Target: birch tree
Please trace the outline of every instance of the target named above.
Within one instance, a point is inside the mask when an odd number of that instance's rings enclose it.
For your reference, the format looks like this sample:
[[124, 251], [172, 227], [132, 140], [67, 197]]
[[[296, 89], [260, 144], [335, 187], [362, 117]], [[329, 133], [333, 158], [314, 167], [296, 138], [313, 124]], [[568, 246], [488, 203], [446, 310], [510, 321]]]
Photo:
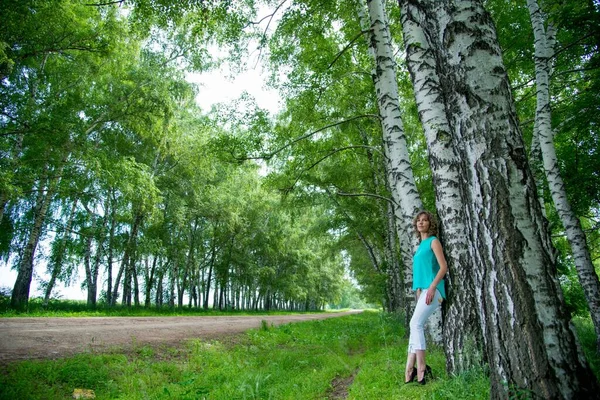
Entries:
[[47, 221], [48, 212], [59, 184], [67, 156], [62, 161], [55, 170], [46, 167], [46, 175], [39, 181], [34, 203], [31, 211], [33, 218], [30, 229], [27, 235], [26, 243], [18, 263], [17, 273], [17, 277], [15, 281], [11, 298], [11, 306], [16, 309], [25, 309], [28, 303], [31, 284], [33, 275], [36, 251], [37, 251], [40, 240], [43, 236]]
[[561, 176], [554, 141], [551, 117], [550, 89], [549, 85], [555, 41], [556, 29], [553, 25], [545, 22], [545, 17], [536, 0], [528, 0], [527, 3], [533, 28], [534, 38], [536, 82], [536, 92], [537, 102], [534, 132], [540, 147], [544, 168], [550, 191], [555, 207], [564, 227], [572, 252], [579, 279], [584, 291], [596, 333], [596, 350], [600, 353], [600, 283], [592, 262], [585, 235], [579, 220], [572, 210], [568, 200], [563, 180]]
[[476, 311], [475, 293], [471, 270], [476, 267], [472, 264], [471, 247], [468, 239], [461, 183], [464, 176], [464, 168], [460, 163], [460, 155], [451, 139], [452, 130], [446, 114], [443, 91], [436, 63], [434, 45], [430, 33], [434, 28], [419, 4], [411, 1], [401, 0], [400, 5], [404, 45], [406, 50], [406, 62], [411, 75], [417, 106], [428, 148], [428, 158], [433, 177], [436, 199], [436, 208], [441, 224], [445, 252], [449, 267], [448, 278], [449, 286], [444, 329], [444, 340], [448, 372], [457, 373], [484, 362], [482, 328], [480, 318]]
[[73, 223], [78, 202], [76, 198], [72, 203], [70, 211], [67, 217], [67, 222], [65, 227], [62, 231], [60, 236], [52, 243], [52, 252], [48, 266], [48, 271], [50, 274], [50, 279], [45, 285], [43, 305], [47, 306], [53, 289], [56, 282], [63, 270], [63, 264], [66, 257], [68, 239], [71, 234]]
[[[382, 0], [368, 0], [367, 4], [370, 23], [369, 30], [369, 49], [375, 65], [372, 74], [380, 113], [384, 147], [386, 158], [386, 175], [393, 199], [395, 203], [394, 211], [404, 269], [403, 273], [405, 314], [407, 324], [415, 303], [412, 293], [412, 256], [418, 245], [417, 237], [413, 233], [412, 219], [417, 212], [424, 208], [416, 186], [410, 161], [409, 154], [400, 107], [397, 79], [397, 71], [388, 20]], [[442, 312], [439, 308], [429, 320], [430, 333], [436, 342], [441, 342], [442, 336]]]
[[[432, 53], [450, 131], [440, 136], [452, 146], [457, 155], [450, 163], [463, 173], [458, 185], [472, 265], [478, 266], [467, 271], [472, 277], [473, 286], [458, 290], [474, 290], [477, 313], [480, 319], [486, 355], [491, 372], [491, 394], [493, 398], [507, 398], [524, 390], [540, 398], [573, 398], [579, 396], [594, 396], [598, 391], [598, 383], [582, 355], [565, 307], [557, 277], [555, 258], [545, 220], [542, 215], [531, 171], [529, 167], [505, 69], [492, 20], [480, 1], [434, 1], [424, 0], [412, 2], [423, 13], [426, 24], [422, 24], [424, 35], [431, 44], [427, 50]], [[444, 226], [448, 227], [456, 222], [444, 220]], [[434, 165], [435, 169], [450, 168], [443, 165]]]

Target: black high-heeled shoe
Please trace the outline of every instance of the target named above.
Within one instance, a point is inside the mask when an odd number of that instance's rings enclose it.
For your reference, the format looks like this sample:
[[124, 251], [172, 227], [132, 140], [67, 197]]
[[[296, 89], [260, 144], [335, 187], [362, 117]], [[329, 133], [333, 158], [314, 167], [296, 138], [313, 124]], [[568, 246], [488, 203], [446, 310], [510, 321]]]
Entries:
[[421, 385], [425, 385], [428, 380], [432, 380], [433, 378], [433, 376], [432, 371], [430, 366], [426, 365], [424, 373], [422, 380], [418, 380], [417, 383]]
[[405, 385], [406, 384], [413, 382], [417, 376], [417, 371], [416, 367], [413, 367], [413, 369], [411, 373], [408, 381], [405, 381]]

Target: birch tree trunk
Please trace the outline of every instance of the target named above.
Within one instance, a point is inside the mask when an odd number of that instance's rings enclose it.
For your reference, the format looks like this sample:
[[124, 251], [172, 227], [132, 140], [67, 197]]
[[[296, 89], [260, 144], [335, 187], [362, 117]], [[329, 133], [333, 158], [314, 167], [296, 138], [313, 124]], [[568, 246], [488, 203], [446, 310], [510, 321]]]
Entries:
[[43, 185], [40, 181], [40, 186], [33, 212], [34, 218], [30, 233], [18, 266], [18, 271], [11, 298], [11, 307], [18, 309], [24, 309], [28, 303], [29, 296], [34, 267], [35, 253], [45, 225], [48, 209], [57, 189], [68, 154], [61, 161], [59, 167], [52, 171], [54, 176], [47, 178], [46, 188], [40, 187]]
[[[394, 209], [396, 207], [389, 201], [384, 204], [381, 202], [377, 203], [382, 220], [387, 221], [387, 228], [385, 231], [383, 256], [385, 261], [387, 277], [386, 296], [388, 303], [387, 311], [392, 313], [401, 312], [407, 313], [407, 300], [405, 294], [404, 278], [401, 272], [401, 264], [398, 258], [399, 251], [398, 232]], [[360, 131], [362, 143], [365, 147], [367, 157], [372, 173], [373, 186], [377, 195], [384, 197], [387, 193], [382, 194], [380, 188], [385, 187], [389, 192], [389, 188], [387, 184], [382, 184], [380, 177], [381, 166], [376, 162], [365, 131]], [[368, 251], [372, 258], [372, 249], [367, 245], [366, 240], [359, 234], [360, 237]], [[380, 270], [379, 262], [372, 259], [375, 270]], [[366, 20], [366, 16], [361, 18]]]
[[527, 3], [533, 28], [534, 38], [536, 80], [537, 92], [536, 90], [537, 101], [534, 133], [538, 136], [546, 176], [555, 207], [563, 225], [572, 250], [575, 265], [590, 311], [591, 317], [595, 327], [597, 352], [600, 352], [600, 284], [592, 262], [585, 235], [578, 218], [573, 213], [567, 198], [564, 182], [561, 177], [553, 139], [554, 135], [551, 125], [551, 114], [549, 81], [551, 69], [551, 61], [554, 55], [555, 31], [551, 24], [546, 28], [544, 18], [536, 0], [528, 0]]
[[[387, 276], [386, 293], [386, 297], [388, 304], [387, 311], [391, 313], [403, 313], [406, 309], [406, 302], [404, 298], [404, 283], [401, 271], [401, 266], [398, 258], [399, 252], [399, 248], [396, 223], [394, 211], [394, 205], [389, 202], [378, 202], [379, 213], [383, 221], [387, 221], [387, 228], [384, 232], [384, 248], [383, 255], [385, 262]], [[381, 174], [380, 170], [383, 165], [376, 162], [368, 137], [365, 131], [361, 129], [360, 132], [362, 143], [365, 148], [368, 162], [370, 167], [374, 190], [375, 194], [384, 197], [388, 195], [389, 189], [387, 185], [382, 183], [380, 178]], [[387, 193], [381, 193], [382, 186], [387, 189]], [[373, 263], [376, 270], [379, 269], [377, 263]], [[360, 17], [366, 21], [366, 17], [364, 15]]]
[[137, 269], [137, 262], [133, 264], [133, 285], [134, 285], [133, 289], [134, 305], [139, 308], [140, 304], [139, 275]]
[[94, 281], [94, 276], [92, 264], [91, 260], [92, 252], [93, 236], [91, 232], [83, 239], [85, 248], [84, 257], [84, 263], [86, 279], [85, 280], [87, 288], [87, 306], [93, 306], [91, 295], [96, 292], [96, 281]]
[[173, 268], [170, 268], [168, 272], [169, 274], [169, 308], [175, 308], [176, 287], [176, 283], [177, 277], [179, 270], [179, 265], [178, 260], [174, 259], [173, 262]]
[[157, 286], [155, 296], [155, 306], [158, 308], [162, 308], [163, 304], [163, 292], [164, 290], [163, 285], [164, 277], [165, 265], [162, 265], [162, 261], [161, 260], [161, 265], [157, 274]]
[[97, 244], [96, 252], [92, 269], [91, 283], [92, 281], [94, 285], [88, 286], [88, 290], [87, 303], [89, 306], [96, 307], [97, 301], [98, 281], [98, 277], [103, 256], [103, 241], [104, 237], [102, 236], [99, 240]]
[[176, 281], [177, 291], [177, 304], [179, 308], [183, 308], [183, 299], [188, 283], [189, 267], [186, 260], [186, 262], [184, 265], [183, 275]]
[[51, 276], [47, 285], [46, 285], [43, 303], [44, 307], [48, 305], [51, 294], [58, 278], [62, 271], [63, 263], [65, 255], [67, 242], [69, 240], [70, 234], [75, 216], [75, 212], [77, 207], [78, 201], [76, 198], [72, 204], [67, 223], [62, 236], [58, 241], [58, 248], [53, 258], [52, 256], [49, 266], [49, 270], [51, 270]]
[[[126, 247], [124, 257], [125, 274], [123, 284], [122, 304], [130, 307], [132, 299], [132, 284], [134, 280], [134, 275], [136, 274], [137, 250], [138, 234], [144, 217], [140, 211], [133, 210], [134, 217], [132, 223], [131, 230]], [[140, 300], [136, 298], [136, 302]]]
[[[555, 260], [546, 222], [542, 215], [531, 171], [528, 164], [506, 73], [492, 20], [480, 1], [416, 0], [410, 3], [420, 9], [427, 24], [420, 25], [429, 42], [441, 91], [449, 132], [438, 137], [453, 147], [456, 154], [456, 166], [462, 175], [458, 183], [472, 266], [472, 287], [456, 287], [455, 291], [474, 290], [477, 311], [480, 320], [491, 377], [491, 398], [505, 399], [526, 391], [536, 398], [565, 399], [595, 397], [600, 387], [581, 353], [565, 307], [557, 277]], [[450, 166], [434, 165], [435, 170]], [[452, 221], [444, 221], [447, 230]]]
[[206, 281], [205, 282], [205, 290], [203, 302], [203, 308], [207, 310], [209, 307], [209, 294], [211, 287], [212, 276], [214, 264], [216, 260], [217, 253], [216, 234], [216, 228], [213, 227], [213, 234], [211, 238], [210, 257], [208, 264], [209, 268]]
[[451, 137], [451, 128], [447, 119], [444, 98], [437, 69], [432, 40], [427, 34], [436, 28], [427, 25], [433, 23], [425, 14], [419, 5], [412, 1], [400, 0], [401, 18], [407, 65], [412, 79], [417, 106], [428, 148], [430, 164], [436, 196], [436, 207], [439, 218], [445, 252], [449, 268], [447, 275], [448, 288], [445, 309], [444, 342], [448, 373], [459, 373], [485, 362], [483, 351], [484, 345], [481, 322], [477, 311], [474, 286], [472, 277], [473, 271], [477, 266], [473, 264], [467, 232], [462, 189], [460, 183], [465, 175], [456, 149]]
[[409, 156], [399, 102], [398, 88], [396, 74], [396, 66], [392, 46], [388, 20], [382, 0], [367, 0], [369, 19], [369, 47], [375, 66], [372, 75], [375, 86], [383, 134], [384, 152], [387, 158], [386, 173], [390, 190], [395, 203], [394, 211], [400, 244], [400, 251], [404, 268], [404, 293], [407, 321], [410, 317], [414, 302], [414, 297], [411, 293], [412, 289], [412, 257], [418, 243], [417, 237], [413, 233], [412, 219], [423, 206], [415, 183]]
[[[101, 220], [96, 216], [94, 214], [90, 213], [92, 224], [90, 231], [89, 241], [87, 243], [86, 259], [85, 263], [87, 294], [87, 306], [95, 307], [97, 303], [98, 277], [102, 260], [104, 256], [104, 243], [106, 235], [108, 220], [108, 216], [104, 215]], [[94, 238], [96, 239], [94, 260], [92, 262], [91, 257], [92, 245]]]
[[385, 246], [384, 251], [387, 262], [388, 286], [388, 296], [390, 303], [390, 312], [396, 312], [405, 311], [407, 303], [404, 294], [404, 280], [401, 271], [401, 266], [398, 257], [398, 241], [395, 217], [394, 214], [394, 207], [389, 201], [386, 205], [387, 211], [385, 215], [387, 224], [387, 229], [385, 237]]
[[113, 191], [109, 191], [107, 194], [106, 207], [107, 213], [110, 207], [110, 225], [108, 242], [107, 267], [107, 280], [106, 301], [109, 306], [113, 306], [115, 301], [113, 296], [112, 285], [112, 274], [114, 246], [114, 242], [116, 226], [116, 202]]
[[129, 259], [128, 252], [124, 251], [123, 259], [121, 263], [115, 279], [112, 291], [111, 300], [110, 306], [115, 306], [117, 302], [119, 291], [118, 293], [120, 283], [125, 269]]
[[151, 292], [155, 282], [155, 278], [158, 256], [154, 255], [151, 267], [149, 265], [149, 257], [146, 257], [145, 262], [144, 276], [145, 278], [145, 291], [144, 295], [145, 301], [145, 307], [149, 308], [151, 305]]
[[[540, 197], [540, 202], [545, 218], [546, 214], [544, 196], [546, 185], [547, 174], [544, 168], [540, 134], [539, 129], [551, 129], [551, 116], [549, 92], [549, 80], [552, 73], [551, 70], [552, 65], [550, 60], [553, 55], [556, 38], [556, 30], [554, 26], [549, 24], [546, 31], [544, 24], [544, 19], [536, 1], [532, 2], [528, 0], [527, 5], [534, 34], [534, 57], [536, 76], [536, 113], [530, 149], [530, 161], [532, 170], [538, 186], [538, 193]], [[543, 106], [544, 102], [547, 106]]]

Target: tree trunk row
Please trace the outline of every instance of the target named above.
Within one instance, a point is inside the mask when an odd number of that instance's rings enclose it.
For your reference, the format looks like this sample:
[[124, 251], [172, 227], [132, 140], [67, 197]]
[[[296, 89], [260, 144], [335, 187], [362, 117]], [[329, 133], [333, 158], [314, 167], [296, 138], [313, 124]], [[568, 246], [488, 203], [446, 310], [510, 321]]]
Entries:
[[[505, 399], [525, 391], [539, 398], [560, 398], [595, 397], [599, 391], [597, 381], [581, 354], [565, 306], [557, 276], [556, 264], [548, 230], [537, 196], [537, 191], [527, 158], [506, 73], [492, 20], [480, 1], [401, 1], [403, 20], [409, 22], [403, 29], [414, 38], [406, 42], [408, 54], [413, 63], [411, 71], [418, 100], [421, 120], [428, 130], [428, 142], [439, 208], [451, 207], [443, 221], [445, 232], [456, 232], [460, 238], [451, 244], [453, 283], [461, 292], [453, 293], [449, 301], [449, 317], [445, 326], [447, 356], [450, 369], [471, 359], [478, 361], [479, 339], [484, 351], [484, 359], [491, 368], [491, 398]], [[420, 74], [422, 69], [429, 72], [429, 78]]]

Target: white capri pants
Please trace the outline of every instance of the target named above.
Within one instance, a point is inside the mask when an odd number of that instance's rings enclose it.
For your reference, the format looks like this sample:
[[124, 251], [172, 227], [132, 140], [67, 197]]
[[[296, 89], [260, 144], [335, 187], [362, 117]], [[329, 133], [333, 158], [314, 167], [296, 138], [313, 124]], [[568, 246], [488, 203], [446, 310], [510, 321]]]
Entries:
[[410, 333], [408, 351], [410, 353], [414, 353], [418, 350], [426, 350], [425, 335], [424, 328], [428, 319], [436, 310], [441, 304], [443, 300], [439, 291], [437, 288], [432, 302], [428, 305], [426, 303], [426, 296], [427, 290], [421, 290], [421, 294], [418, 299], [413, 315], [410, 322]]

